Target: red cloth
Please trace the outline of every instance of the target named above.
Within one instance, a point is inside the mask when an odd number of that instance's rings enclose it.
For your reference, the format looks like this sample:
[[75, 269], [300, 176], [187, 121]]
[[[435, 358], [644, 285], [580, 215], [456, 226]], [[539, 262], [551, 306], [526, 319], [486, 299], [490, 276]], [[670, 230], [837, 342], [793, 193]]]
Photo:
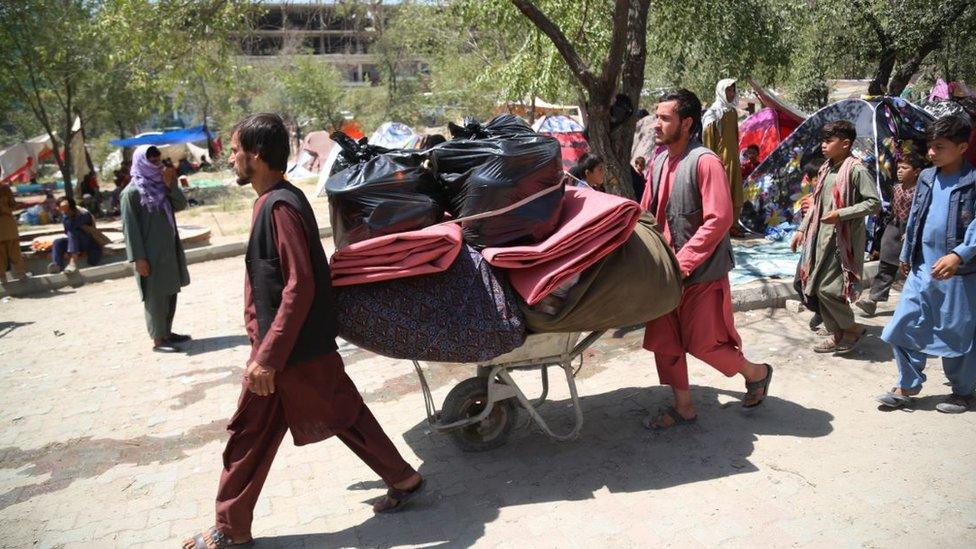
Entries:
[[746, 361], [741, 350], [741, 339], [735, 328], [732, 308], [730, 283], [727, 276], [716, 281], [694, 284], [684, 287], [680, 304], [675, 310], [646, 324], [643, 347], [654, 353], [660, 382], [679, 390], [689, 390], [686, 354], [690, 354], [730, 377], [740, 372]]
[[[254, 508], [277, 451], [286, 431], [291, 427], [294, 437], [298, 436], [292, 425], [287, 404], [289, 397], [278, 387], [273, 395], [261, 397], [249, 391], [245, 383], [239, 400], [238, 409], [228, 426], [231, 435], [223, 455], [223, 467], [216, 500], [216, 526], [220, 531], [236, 540], [250, 539]], [[404, 460], [367, 407], [362, 404], [347, 427], [335, 432], [336, 436], [354, 452], [389, 486], [404, 481], [415, 473], [414, 469]], [[306, 369], [310, 372], [319, 369], [342, 372], [342, 362], [337, 352], [315, 361]], [[280, 383], [286, 376], [302, 369], [292, 365], [276, 381]], [[295, 374], [294, 379], [301, 383], [301, 377]]]
[[336, 252], [331, 259], [331, 275], [334, 286], [343, 286], [388, 280], [412, 276], [442, 272], [451, 266], [461, 249], [462, 241], [462, 230], [458, 224], [442, 224], [418, 230], [382, 236], [352, 244]]
[[624, 243], [630, 236], [641, 214], [641, 208], [636, 202], [587, 188], [573, 187], [566, 189], [559, 226], [551, 236], [537, 244], [526, 246], [498, 247], [486, 248], [482, 252], [487, 261], [494, 266], [508, 269], [510, 283], [529, 305], [536, 304], [565, 282], [594, 264]]
[[[686, 277], [712, 255], [733, 224], [733, 213], [730, 186], [723, 166], [719, 158], [712, 154], [706, 154], [700, 157], [697, 166], [697, 178], [702, 197], [703, 224], [691, 239], [679, 250], [675, 250], [682, 276]], [[680, 159], [669, 158], [664, 169], [658, 195], [657, 211], [652, 212], [659, 224], [667, 242], [671, 244], [671, 235], [665, 212], [676, 172]], [[641, 206], [645, 211], [649, 208], [653, 190], [652, 179], [653, 165], [648, 168], [647, 184], [641, 200]]]

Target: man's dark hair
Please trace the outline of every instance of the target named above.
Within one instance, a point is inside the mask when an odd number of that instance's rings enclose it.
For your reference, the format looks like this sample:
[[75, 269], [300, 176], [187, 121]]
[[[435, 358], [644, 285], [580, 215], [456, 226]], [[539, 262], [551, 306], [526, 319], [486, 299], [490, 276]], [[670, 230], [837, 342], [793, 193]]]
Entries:
[[681, 119], [688, 118], [692, 118], [693, 122], [690, 132], [692, 136], [701, 132], [702, 104], [699, 98], [692, 91], [682, 88], [674, 90], [668, 91], [661, 96], [660, 102], [677, 101], [677, 113]]
[[939, 138], [945, 138], [956, 144], [968, 142], [972, 129], [970, 123], [960, 116], [956, 115], [950, 115], [939, 119], [928, 126], [928, 139], [929, 141]]
[[77, 211], [77, 205], [74, 199], [70, 198], [66, 196], [62, 196], [57, 202], [59, 206], [62, 203], [67, 203], [69, 207], [69, 210], [73, 211]]
[[570, 170], [570, 174], [578, 179], [583, 180], [587, 171], [591, 171], [605, 162], [599, 155], [591, 153], [585, 153]]
[[821, 130], [821, 137], [823, 141], [833, 137], [841, 139], [847, 139], [851, 141], [852, 146], [857, 136], [856, 128], [851, 122], [844, 120], [837, 120], [824, 125]]
[[155, 146], [150, 146], [146, 151], [146, 156], [147, 158], [161, 156], [161, 151]]
[[231, 134], [237, 133], [239, 143], [244, 151], [250, 153], [256, 153], [272, 170], [284, 172], [287, 168], [287, 162], [290, 152], [289, 134], [281, 117], [273, 113], [259, 113], [247, 117], [236, 124], [233, 128]]
[[758, 153], [760, 150], [759, 146], [756, 144], [751, 144], [746, 147], [746, 150], [754, 150]]

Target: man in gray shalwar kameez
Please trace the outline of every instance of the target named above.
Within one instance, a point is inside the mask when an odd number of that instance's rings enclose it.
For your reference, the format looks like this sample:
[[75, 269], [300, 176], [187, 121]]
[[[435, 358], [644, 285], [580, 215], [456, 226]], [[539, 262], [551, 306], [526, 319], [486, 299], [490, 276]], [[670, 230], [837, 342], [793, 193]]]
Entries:
[[178, 343], [188, 341], [190, 336], [172, 333], [172, 324], [175, 313], [177, 293], [190, 282], [184, 251], [177, 231], [174, 212], [186, 209], [187, 201], [177, 185], [167, 185], [162, 178], [160, 151], [155, 147], [141, 146], [134, 151], [131, 172], [132, 180], [120, 195], [121, 210], [128, 260], [135, 263], [136, 278], [144, 305], [148, 332], [153, 341], [153, 350], [157, 352], [179, 352]]

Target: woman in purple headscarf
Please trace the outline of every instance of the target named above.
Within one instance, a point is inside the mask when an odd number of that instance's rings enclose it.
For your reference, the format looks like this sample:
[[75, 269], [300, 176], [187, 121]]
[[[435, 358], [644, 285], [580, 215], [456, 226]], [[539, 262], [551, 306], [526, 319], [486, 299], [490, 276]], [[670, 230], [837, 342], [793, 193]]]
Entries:
[[162, 175], [162, 162], [160, 150], [153, 146], [139, 146], [133, 154], [130, 183], [121, 193], [120, 202], [128, 259], [135, 264], [136, 277], [144, 305], [147, 326], [155, 352], [180, 352], [178, 344], [189, 340], [190, 336], [173, 333], [171, 329], [176, 307], [176, 299], [181, 287], [190, 283], [184, 251], [179, 239], [174, 213], [187, 207], [187, 201], [177, 185], [167, 184]]

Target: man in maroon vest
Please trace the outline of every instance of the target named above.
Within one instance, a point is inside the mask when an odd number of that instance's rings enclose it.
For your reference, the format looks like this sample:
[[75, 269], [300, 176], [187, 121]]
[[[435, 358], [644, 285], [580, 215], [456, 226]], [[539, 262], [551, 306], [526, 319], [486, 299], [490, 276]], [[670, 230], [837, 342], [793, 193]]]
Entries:
[[253, 207], [252, 228], [246, 255], [245, 300], [245, 322], [252, 348], [237, 409], [228, 427], [231, 434], [223, 455], [224, 468], [219, 483], [216, 505], [216, 526], [183, 542], [184, 549], [211, 549], [250, 543], [254, 507], [285, 431], [291, 431], [295, 445], [314, 443], [335, 435], [376, 472], [389, 487], [387, 495], [373, 506], [376, 512], [398, 511], [423, 486], [423, 478], [405, 462], [363, 401], [356, 387], [346, 373], [335, 342], [336, 326], [329, 268], [312, 209], [303, 193], [283, 178], [289, 153], [289, 135], [280, 117], [274, 114], [257, 114], [244, 119], [232, 130], [230, 162], [238, 176], [238, 185], [250, 184], [259, 195]]
[[647, 418], [643, 424], [650, 429], [666, 429], [674, 426], [695, 423], [697, 416], [690, 393], [686, 354], [690, 354], [730, 377], [740, 373], [745, 379], [747, 391], [743, 403], [746, 408], [759, 406], [767, 394], [772, 374], [771, 366], [747, 361], [741, 352], [741, 339], [734, 326], [728, 272], [735, 266], [728, 232], [734, 220], [731, 193], [724, 168], [719, 158], [701, 144], [697, 136], [701, 126], [701, 102], [693, 92], [681, 89], [664, 96], [656, 108], [655, 141], [668, 148], [653, 161], [648, 171], [648, 183], [641, 201], [642, 207], [655, 216], [665, 237], [676, 253], [684, 284], [681, 302], [676, 310], [646, 324], [644, 348], [653, 352], [661, 383], [672, 386], [675, 404], [660, 413]]

